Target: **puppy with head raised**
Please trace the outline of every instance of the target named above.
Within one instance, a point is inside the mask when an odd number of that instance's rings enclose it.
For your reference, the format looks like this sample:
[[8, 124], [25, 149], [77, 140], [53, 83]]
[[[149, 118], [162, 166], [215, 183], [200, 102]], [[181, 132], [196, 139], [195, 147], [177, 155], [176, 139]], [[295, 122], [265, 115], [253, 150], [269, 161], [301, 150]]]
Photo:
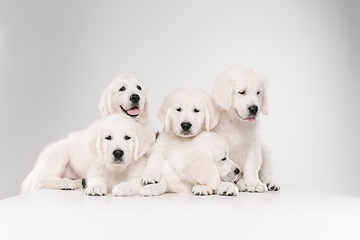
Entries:
[[145, 84], [144, 84], [132, 74], [128, 73], [123, 73], [113, 79], [108, 87], [103, 91], [101, 99], [99, 106], [101, 112], [103, 116], [122, 113], [127, 115], [131, 117], [136, 121], [141, 122], [145, 119], [149, 119], [150, 109], [150, 104]]
[[[138, 175], [138, 183], [145, 166], [144, 160], [138, 160], [146, 151], [149, 146], [148, 140], [144, 135], [141, 125], [137, 123], [127, 116], [118, 114], [109, 116], [97, 121], [88, 128], [82, 131], [72, 133], [65, 139], [49, 145], [40, 155], [34, 168], [22, 185], [21, 189], [22, 193], [28, 192], [43, 188], [70, 190], [81, 187], [81, 179], [87, 177], [89, 188], [86, 193], [97, 195], [105, 194], [107, 190], [122, 180], [126, 180]], [[109, 174], [107, 179], [106, 189], [94, 187], [93, 180], [94, 172], [103, 169], [99, 166], [103, 166], [111, 172], [123, 172], [125, 173], [115, 177], [114, 174]], [[140, 164], [144, 165], [140, 173], [130, 170]], [[118, 125], [119, 120], [124, 124]], [[141, 169], [140, 165], [137, 169]], [[129, 171], [124, 171], [129, 168]], [[130, 164], [134, 162], [137, 164]]]
[[104, 195], [110, 190], [114, 196], [126, 196], [137, 195], [141, 186], [141, 177], [146, 165], [146, 160], [143, 156], [149, 148], [150, 144], [144, 132], [142, 125], [134, 121], [127, 116], [117, 114], [107, 117], [106, 124], [101, 125], [91, 136], [89, 142], [89, 150], [92, 155], [97, 161], [93, 161], [86, 176], [88, 186], [84, 193], [93, 196]]
[[230, 146], [230, 156], [239, 167], [244, 177], [238, 181], [237, 185], [240, 191], [261, 192], [265, 192], [269, 190], [280, 190], [279, 186], [273, 178], [271, 167], [271, 162], [269, 154], [265, 147], [261, 142], [258, 130], [258, 118], [260, 113], [267, 115], [269, 111], [269, 99], [267, 87], [267, 79], [256, 69], [246, 65], [240, 65], [232, 68], [225, 73], [219, 76], [215, 83], [213, 90], [213, 96], [216, 102], [222, 109], [220, 122], [213, 130], [226, 138]]
[[150, 102], [147, 91], [146, 85], [139, 80], [135, 75], [128, 73], [123, 73], [113, 79], [108, 87], [103, 91], [100, 102], [99, 107], [101, 112], [103, 116], [107, 116], [113, 114], [124, 114], [129, 116], [139, 123], [143, 124], [143, 127], [152, 140], [155, 141], [155, 132], [149, 119], [150, 113]]
[[147, 185], [141, 188], [140, 195], [145, 196], [155, 196], [160, 195], [166, 192], [179, 193], [193, 193], [197, 195], [211, 195], [215, 190], [215, 194], [231, 196], [238, 195], [238, 188], [232, 183], [237, 177], [240, 172], [237, 166], [233, 163], [229, 157], [229, 148], [228, 144], [224, 138], [217, 134], [212, 132], [202, 132], [195, 137], [184, 141], [182, 145], [174, 145], [167, 153], [163, 172], [159, 182], [160, 183]]
[[150, 151], [146, 169], [142, 178], [142, 182], [145, 184], [149, 184], [158, 182], [163, 170], [164, 158], [168, 152], [173, 148], [177, 148], [190, 139], [205, 131], [210, 131], [218, 123], [219, 119], [218, 111], [216, 110], [216, 106], [211, 96], [199, 88], [186, 87], [188, 88], [181, 88], [170, 94], [166, 97], [158, 113], [159, 119], [164, 126], [164, 130], [160, 134], [159, 138]]

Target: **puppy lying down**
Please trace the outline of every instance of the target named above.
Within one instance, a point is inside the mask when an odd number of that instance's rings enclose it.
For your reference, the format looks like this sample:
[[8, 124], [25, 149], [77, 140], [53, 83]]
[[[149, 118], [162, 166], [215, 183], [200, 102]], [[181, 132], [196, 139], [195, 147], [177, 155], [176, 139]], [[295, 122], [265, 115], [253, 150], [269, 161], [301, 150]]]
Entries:
[[142, 177], [142, 181], [144, 185], [151, 184], [159, 182], [164, 166], [164, 156], [173, 149], [186, 144], [187, 141], [195, 137], [202, 132], [209, 131], [215, 127], [220, 118], [214, 102], [211, 96], [201, 89], [190, 87], [186, 87], [177, 90], [167, 95], [158, 113], [159, 120], [163, 124], [164, 128], [156, 142], [148, 153], [149, 157], [147, 162], [147, 166]]
[[238, 188], [232, 183], [237, 177], [240, 172], [237, 166], [233, 163], [229, 157], [229, 147], [225, 139], [216, 133], [208, 132], [203, 132], [194, 138], [188, 139], [180, 144], [176, 143], [177, 139], [171, 136], [173, 132], [162, 132], [160, 136], [168, 140], [168, 144], [174, 146], [165, 156], [165, 160], [163, 172], [159, 182], [156, 184], [147, 185], [141, 188], [140, 195], [145, 196], [155, 196], [163, 194], [167, 192], [178, 193], [193, 193], [197, 195], [209, 195], [215, 193], [221, 195], [227, 195], [229, 196], [238, 195]]
[[22, 193], [28, 192], [43, 188], [70, 190], [81, 187], [81, 179], [87, 177], [88, 187], [85, 192], [89, 195], [103, 195], [112, 190], [115, 196], [138, 194], [138, 191], [141, 186], [140, 179], [146, 164], [146, 160], [143, 156], [149, 147], [152, 136], [145, 136], [142, 125], [134, 121], [131, 117], [121, 114], [113, 114], [97, 121], [88, 128], [71, 134], [65, 139], [61, 140], [46, 147], [40, 155], [34, 168], [22, 185], [21, 189]]

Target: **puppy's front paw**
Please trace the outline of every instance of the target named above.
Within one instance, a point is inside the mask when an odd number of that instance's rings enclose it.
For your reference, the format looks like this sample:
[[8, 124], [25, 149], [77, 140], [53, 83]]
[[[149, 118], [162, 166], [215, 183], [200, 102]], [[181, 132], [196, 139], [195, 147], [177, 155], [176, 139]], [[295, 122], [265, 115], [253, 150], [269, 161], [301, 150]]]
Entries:
[[112, 195], [115, 196], [124, 196], [122, 197], [129, 196], [133, 196], [138, 194], [139, 192], [139, 191], [138, 187], [132, 184], [125, 182], [124, 182], [117, 185], [116, 185], [112, 191]]
[[89, 196], [105, 196], [107, 193], [107, 187], [104, 185], [93, 185], [88, 187], [87, 187], [85, 191], [85, 194]]
[[140, 190], [139, 194], [146, 197], [149, 196], [158, 196], [164, 193], [159, 184], [150, 184], [152, 185], [147, 185], [142, 187]]
[[209, 187], [206, 185], [194, 185], [192, 189], [192, 193], [196, 195], [200, 195], [202, 196], [209, 195], [213, 194], [213, 190]]
[[233, 183], [229, 182], [222, 182], [219, 187], [216, 191], [216, 194], [226, 196], [237, 196], [239, 191], [238, 187], [236, 187]]
[[253, 181], [255, 182], [246, 183], [246, 190], [249, 192], [256, 192], [261, 193], [266, 192], [268, 191], [267, 186], [259, 181], [257, 182]]
[[70, 179], [66, 178], [61, 178], [60, 181], [60, 189], [63, 190], [74, 190], [76, 189], [76, 185], [74, 181]]
[[243, 179], [240, 179], [236, 184], [237, 188], [238, 186], [239, 192], [243, 192], [247, 191], [245, 183]]
[[160, 176], [160, 174], [143, 174], [141, 181], [143, 185], [155, 184], [159, 182]]
[[266, 184], [268, 190], [271, 191], [278, 191], [280, 190], [280, 186], [277, 182], [273, 181], [270, 182]]

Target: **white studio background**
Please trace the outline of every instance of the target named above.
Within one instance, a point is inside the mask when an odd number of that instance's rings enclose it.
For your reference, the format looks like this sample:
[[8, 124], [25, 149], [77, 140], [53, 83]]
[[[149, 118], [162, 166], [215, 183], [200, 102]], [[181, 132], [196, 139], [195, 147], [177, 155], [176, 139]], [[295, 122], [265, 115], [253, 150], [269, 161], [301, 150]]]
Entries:
[[47, 144], [63, 138], [73, 131], [84, 129], [101, 116], [98, 107], [101, 94], [113, 77], [124, 72], [133, 73], [148, 86], [152, 107], [151, 119], [156, 129], [161, 130], [161, 125], [157, 118], [157, 111], [166, 95], [178, 88], [186, 86], [200, 87], [209, 93], [217, 76], [232, 66], [241, 63], [247, 63], [260, 68], [269, 79], [271, 107], [270, 114], [262, 117], [262, 137], [272, 150], [275, 176], [282, 186], [298, 186], [360, 197], [360, 164], [359, 160], [360, 142], [360, 97], [358, 93], [360, 86], [360, 1], [164, 1], [0, 1], [0, 157], [0, 199], [19, 194], [21, 184], [34, 165], [38, 154]]

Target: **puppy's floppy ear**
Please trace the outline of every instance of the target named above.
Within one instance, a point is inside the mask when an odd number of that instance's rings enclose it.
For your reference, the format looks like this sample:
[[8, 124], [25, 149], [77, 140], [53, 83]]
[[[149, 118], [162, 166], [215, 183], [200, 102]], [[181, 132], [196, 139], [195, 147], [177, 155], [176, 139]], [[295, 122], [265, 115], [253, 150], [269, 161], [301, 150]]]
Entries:
[[269, 100], [268, 90], [265, 88], [263, 92], [263, 96], [261, 102], [261, 112], [265, 115], [267, 115], [269, 112], [270, 105]]
[[191, 156], [192, 160], [192, 161], [188, 163], [188, 169], [191, 176], [200, 184], [206, 185], [208, 186], [212, 189], [216, 189], [219, 187], [220, 183], [220, 174], [218, 169], [212, 159], [210, 155], [203, 154], [203, 156], [196, 154], [195, 154]]
[[101, 101], [100, 99], [99, 107], [102, 114], [102, 116], [107, 116], [113, 114], [112, 94], [113, 83], [114, 79], [109, 86], [102, 92]]
[[143, 112], [144, 117], [147, 119], [149, 119], [150, 115], [150, 111], [151, 107], [149, 98], [146, 88], [145, 91], [145, 102]]
[[220, 75], [217, 79], [213, 88], [213, 92], [212, 94], [214, 98], [216, 103], [227, 111], [229, 110], [232, 104], [233, 83], [234, 82], [231, 76], [225, 73]]
[[167, 96], [164, 101], [161, 107], [160, 108], [158, 113], [158, 117], [160, 121], [163, 125], [165, 129], [166, 133], [167, 132], [170, 130], [171, 120], [171, 116], [170, 105], [171, 101], [169, 96]]
[[88, 140], [87, 146], [87, 150], [97, 159], [101, 161], [103, 157], [103, 155], [101, 147], [102, 141], [97, 130], [93, 129], [92, 130], [90, 136]]
[[150, 145], [146, 137], [143, 132], [142, 128], [141, 127], [137, 127], [137, 128], [134, 141], [134, 160], [137, 160], [146, 153], [150, 146]]
[[209, 131], [215, 127], [218, 123], [220, 119], [220, 115], [216, 105], [213, 99], [208, 99], [207, 102], [205, 110], [205, 127], [206, 131]]

